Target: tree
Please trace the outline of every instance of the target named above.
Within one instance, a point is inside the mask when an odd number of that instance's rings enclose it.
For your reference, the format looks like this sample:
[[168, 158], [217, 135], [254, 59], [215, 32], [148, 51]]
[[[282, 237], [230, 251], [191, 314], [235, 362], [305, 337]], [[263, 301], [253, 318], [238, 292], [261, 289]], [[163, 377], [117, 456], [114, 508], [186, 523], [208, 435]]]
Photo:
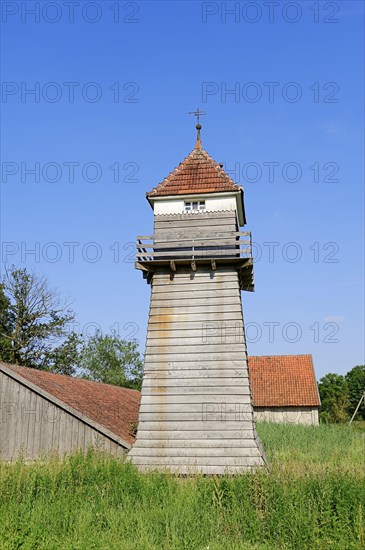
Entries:
[[320, 417], [322, 421], [326, 422], [341, 423], [345, 422], [348, 418], [349, 393], [347, 381], [344, 376], [337, 374], [329, 373], [320, 379], [318, 387], [321, 400]]
[[[352, 416], [358, 404], [361, 397], [365, 391], [365, 365], [357, 365], [347, 373], [345, 377], [348, 385], [349, 395], [349, 414]], [[359, 417], [365, 418], [365, 403], [360, 408], [358, 413]]]
[[80, 365], [83, 377], [95, 381], [136, 389], [140, 389], [142, 381], [143, 365], [138, 348], [137, 340], [127, 341], [116, 335], [103, 335], [98, 331], [94, 336], [90, 337], [81, 352], [81, 358]]
[[3, 284], [0, 284], [0, 357], [3, 361], [10, 362], [11, 360], [11, 341], [9, 338], [14, 326], [14, 315], [11, 309], [10, 301], [5, 294]]
[[0, 359], [24, 366], [70, 374], [74, 373], [74, 365], [77, 361], [77, 346], [80, 342], [77, 335], [68, 331], [69, 323], [74, 320], [74, 313], [69, 307], [67, 300], [62, 300], [59, 293], [55, 290], [51, 290], [45, 278], [30, 273], [25, 269], [13, 268], [6, 270], [2, 283], [1, 308], [1, 339], [3, 343], [0, 349]]
[[44, 365], [48, 370], [54, 373], [67, 375], [71, 376], [74, 375], [79, 362], [83, 341], [82, 337], [72, 331], [67, 338], [63, 342], [63, 343], [49, 351], [45, 358]]

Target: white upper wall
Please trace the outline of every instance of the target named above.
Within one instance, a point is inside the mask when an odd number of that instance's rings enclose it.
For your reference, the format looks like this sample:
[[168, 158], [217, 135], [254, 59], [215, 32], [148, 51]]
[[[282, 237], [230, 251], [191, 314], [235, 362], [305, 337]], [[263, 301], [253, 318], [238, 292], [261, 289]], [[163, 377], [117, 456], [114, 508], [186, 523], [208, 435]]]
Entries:
[[179, 214], [185, 212], [184, 207], [185, 202], [198, 201], [205, 201], [206, 208], [205, 209], [206, 212], [223, 211], [236, 211], [237, 209], [236, 195], [228, 196], [210, 196], [205, 195], [203, 196], [196, 195], [192, 196], [179, 198], [174, 197], [173, 199], [154, 200], [154, 215]]

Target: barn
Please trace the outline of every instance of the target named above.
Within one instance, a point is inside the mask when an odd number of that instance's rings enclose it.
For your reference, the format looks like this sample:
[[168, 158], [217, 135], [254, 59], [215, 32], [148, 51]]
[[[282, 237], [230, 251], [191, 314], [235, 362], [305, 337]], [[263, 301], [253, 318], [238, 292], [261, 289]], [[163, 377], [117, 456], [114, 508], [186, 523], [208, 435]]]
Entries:
[[248, 361], [250, 382], [253, 401], [255, 419], [259, 421], [269, 421], [281, 423], [290, 423], [310, 425], [317, 425], [319, 421], [318, 409], [320, 405], [320, 401], [313, 364], [312, 355], [263, 356], [250, 356]]
[[134, 432], [137, 426], [140, 395], [139, 391], [84, 380], [33, 369], [0, 363], [0, 460], [13, 460], [21, 455], [27, 460], [43, 457], [48, 457], [51, 453], [60, 455], [81, 450], [86, 450], [91, 446], [119, 456], [130, 449], [134, 441]]

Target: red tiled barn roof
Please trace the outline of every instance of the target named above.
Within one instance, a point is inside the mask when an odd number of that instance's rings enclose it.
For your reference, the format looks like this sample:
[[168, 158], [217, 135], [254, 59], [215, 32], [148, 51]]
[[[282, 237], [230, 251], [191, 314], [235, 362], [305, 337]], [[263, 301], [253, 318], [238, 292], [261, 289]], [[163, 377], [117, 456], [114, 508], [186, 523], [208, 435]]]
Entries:
[[196, 146], [190, 154], [169, 175], [150, 192], [146, 193], [149, 198], [173, 195], [180, 195], [199, 194], [223, 192], [234, 192], [241, 191], [243, 188], [236, 184], [226, 173], [209, 155], [201, 146], [199, 140]]
[[138, 415], [140, 400], [140, 391], [85, 380], [29, 368], [5, 364], [5, 366], [27, 380], [60, 400], [80, 413], [103, 426], [132, 445], [135, 439], [132, 434], [133, 424], [138, 422]]
[[289, 355], [285, 356], [252, 356], [248, 358], [249, 372], [254, 407], [265, 407], [302, 406], [315, 407], [320, 405], [319, 397], [311, 355]]

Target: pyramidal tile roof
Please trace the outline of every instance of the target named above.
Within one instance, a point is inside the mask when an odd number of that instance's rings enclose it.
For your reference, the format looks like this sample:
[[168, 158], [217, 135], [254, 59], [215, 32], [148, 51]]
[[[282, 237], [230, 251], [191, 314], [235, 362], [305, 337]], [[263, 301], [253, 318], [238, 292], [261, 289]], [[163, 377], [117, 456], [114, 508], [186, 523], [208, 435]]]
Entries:
[[156, 197], [175, 195], [183, 195], [241, 191], [242, 187], [236, 184], [221, 167], [203, 148], [198, 137], [195, 147], [187, 157], [160, 183], [151, 191], [146, 194], [148, 199]]
[[301, 406], [316, 407], [320, 405], [320, 400], [311, 355], [288, 355], [284, 356], [250, 356], [248, 359], [249, 375], [252, 393], [254, 407], [276, 407]]

